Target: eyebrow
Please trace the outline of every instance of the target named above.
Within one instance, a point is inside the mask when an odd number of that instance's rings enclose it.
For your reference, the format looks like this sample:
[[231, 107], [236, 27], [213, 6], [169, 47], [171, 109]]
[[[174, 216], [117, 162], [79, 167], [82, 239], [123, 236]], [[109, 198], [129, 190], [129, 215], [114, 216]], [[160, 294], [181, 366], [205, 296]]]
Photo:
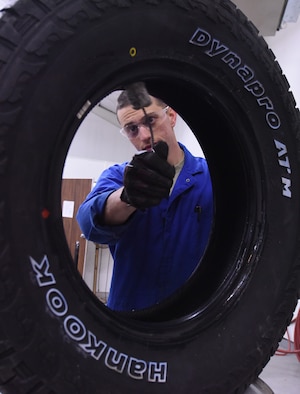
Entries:
[[[156, 114], [156, 112], [154, 111], [150, 112], [145, 114], [147, 115], [145, 115], [140, 119], [143, 120], [148, 117], [151, 116], [157, 115]], [[140, 123], [140, 120], [139, 122], [137, 121], [132, 121], [127, 123], [122, 127], [124, 127], [138, 123]]]

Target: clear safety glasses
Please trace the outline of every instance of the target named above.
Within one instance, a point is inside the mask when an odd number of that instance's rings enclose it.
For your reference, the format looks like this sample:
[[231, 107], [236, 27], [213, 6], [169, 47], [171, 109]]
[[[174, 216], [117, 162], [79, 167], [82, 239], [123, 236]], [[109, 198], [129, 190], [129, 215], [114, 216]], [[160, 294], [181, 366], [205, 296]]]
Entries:
[[143, 117], [140, 121], [141, 122], [132, 122], [125, 125], [120, 131], [121, 134], [131, 140], [136, 138], [138, 136], [140, 128], [141, 126], [148, 128], [150, 131], [150, 127], [151, 127], [153, 132], [159, 127], [166, 118], [166, 113], [169, 108], [169, 106], [167, 106], [161, 110], [162, 111], [152, 112]]

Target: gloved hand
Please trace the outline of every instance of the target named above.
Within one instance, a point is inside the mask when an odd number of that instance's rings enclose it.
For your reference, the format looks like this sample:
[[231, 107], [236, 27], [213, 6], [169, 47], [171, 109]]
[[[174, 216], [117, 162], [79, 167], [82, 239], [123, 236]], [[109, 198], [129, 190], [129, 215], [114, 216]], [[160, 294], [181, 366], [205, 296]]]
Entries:
[[145, 152], [135, 155], [130, 163], [126, 166], [124, 174], [124, 188], [120, 197], [122, 201], [127, 203], [138, 209], [145, 209], [159, 204], [163, 198], [168, 197], [172, 185], [175, 172], [175, 168], [167, 162], [168, 150], [168, 146], [165, 142], [161, 141], [154, 146], [154, 151]]

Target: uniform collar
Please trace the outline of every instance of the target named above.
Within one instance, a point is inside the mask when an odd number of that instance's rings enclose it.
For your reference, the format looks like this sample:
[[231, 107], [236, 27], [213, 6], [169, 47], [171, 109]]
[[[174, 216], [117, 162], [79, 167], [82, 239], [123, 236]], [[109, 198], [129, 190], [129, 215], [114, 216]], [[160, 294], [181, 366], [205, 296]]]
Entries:
[[186, 147], [181, 143], [179, 143], [179, 145], [184, 152], [185, 157], [184, 164], [183, 168], [184, 172], [190, 173], [192, 175], [203, 172], [203, 162], [196, 157], [192, 155]]

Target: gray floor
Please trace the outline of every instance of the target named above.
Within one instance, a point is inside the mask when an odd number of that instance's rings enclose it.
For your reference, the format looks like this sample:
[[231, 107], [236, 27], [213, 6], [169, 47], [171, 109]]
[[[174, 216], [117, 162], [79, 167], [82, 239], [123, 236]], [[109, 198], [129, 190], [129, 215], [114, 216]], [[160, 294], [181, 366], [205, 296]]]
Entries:
[[[295, 354], [290, 354], [283, 356], [277, 355], [275, 354], [271, 359], [262, 372], [259, 378], [265, 383], [265, 387], [261, 387], [259, 391], [256, 386], [251, 386], [245, 394], [300, 394], [300, 363]], [[278, 348], [284, 349], [288, 349], [288, 337], [286, 333]], [[295, 323], [288, 326], [289, 338], [293, 341], [294, 337]], [[300, 317], [300, 299], [294, 313], [294, 318], [299, 315]]]
[[263, 371], [260, 377], [272, 390], [276, 394], [300, 394], [300, 363], [295, 355], [291, 355], [281, 356], [274, 355]]

